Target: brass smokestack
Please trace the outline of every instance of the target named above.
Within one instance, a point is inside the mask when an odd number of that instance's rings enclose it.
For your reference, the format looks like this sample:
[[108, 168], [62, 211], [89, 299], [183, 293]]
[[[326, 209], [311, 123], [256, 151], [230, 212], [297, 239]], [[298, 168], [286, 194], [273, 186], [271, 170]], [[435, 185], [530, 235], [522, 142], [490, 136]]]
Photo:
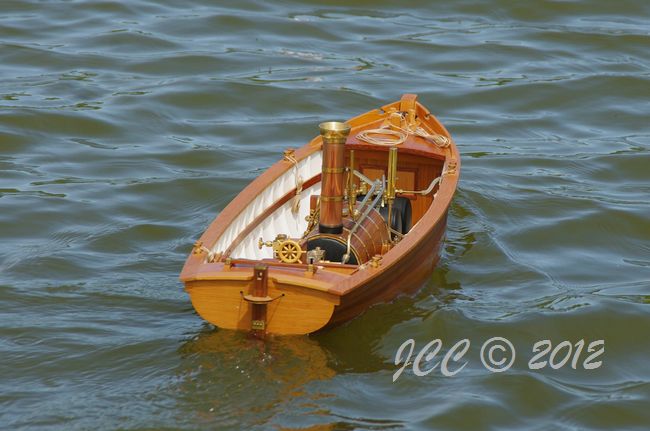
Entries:
[[320, 204], [320, 210], [319, 233], [327, 233], [340, 234], [343, 230], [342, 218], [344, 187], [345, 187], [344, 168], [345, 158], [344, 145], [351, 129], [346, 123], [338, 122], [324, 122], [319, 125], [323, 143], [322, 152], [322, 186]]

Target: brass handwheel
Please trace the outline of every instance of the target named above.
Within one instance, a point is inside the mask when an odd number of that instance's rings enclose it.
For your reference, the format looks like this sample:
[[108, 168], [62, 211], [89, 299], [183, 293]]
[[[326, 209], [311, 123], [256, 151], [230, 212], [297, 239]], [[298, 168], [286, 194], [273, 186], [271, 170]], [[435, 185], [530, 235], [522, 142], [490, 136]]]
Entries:
[[287, 263], [295, 263], [300, 260], [301, 256], [304, 252], [296, 241], [292, 240], [284, 240], [280, 245], [277, 252], [278, 256], [282, 262]]

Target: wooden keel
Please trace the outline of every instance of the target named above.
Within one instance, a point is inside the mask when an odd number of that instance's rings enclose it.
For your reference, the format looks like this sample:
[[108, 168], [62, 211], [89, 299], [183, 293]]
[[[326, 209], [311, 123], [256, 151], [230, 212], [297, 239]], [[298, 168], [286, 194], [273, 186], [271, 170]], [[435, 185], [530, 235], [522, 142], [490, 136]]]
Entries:
[[266, 333], [267, 303], [273, 300], [268, 294], [268, 267], [262, 263], [254, 267], [254, 281], [252, 291], [252, 297], [243, 296], [245, 300], [250, 303], [251, 309], [251, 330], [252, 334], [259, 337], [263, 337]]

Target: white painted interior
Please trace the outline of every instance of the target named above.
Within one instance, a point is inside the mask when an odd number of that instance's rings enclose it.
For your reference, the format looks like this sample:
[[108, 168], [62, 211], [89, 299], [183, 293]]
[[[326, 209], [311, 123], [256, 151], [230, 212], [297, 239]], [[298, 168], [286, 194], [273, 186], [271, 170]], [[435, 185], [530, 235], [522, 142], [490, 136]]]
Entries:
[[[233, 250], [231, 257], [251, 259], [272, 258], [272, 248], [264, 247], [261, 251], [256, 243], [261, 236], [265, 240], [273, 240], [277, 234], [283, 233], [292, 238], [300, 238], [307, 226], [305, 218], [309, 213], [310, 196], [314, 194], [320, 194], [322, 184], [318, 183], [308, 189], [303, 190], [300, 196], [300, 209], [295, 215], [291, 210], [292, 202], [291, 200], [276, 210], [255, 229]], [[212, 250], [214, 252], [222, 252], [226, 250], [240, 233], [256, 218], [281, 198], [296, 187], [296, 169], [290, 168], [252, 200], [234, 220], [217, 241]], [[317, 151], [299, 162], [297, 167], [298, 173], [304, 181], [321, 173], [322, 153]]]

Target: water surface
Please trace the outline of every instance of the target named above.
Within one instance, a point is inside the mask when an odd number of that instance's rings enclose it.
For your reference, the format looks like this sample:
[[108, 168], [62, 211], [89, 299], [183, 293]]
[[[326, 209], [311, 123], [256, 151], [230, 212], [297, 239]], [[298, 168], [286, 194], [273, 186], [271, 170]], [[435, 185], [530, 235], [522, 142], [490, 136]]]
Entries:
[[[647, 429], [649, 424], [650, 188], [650, 5], [641, 1], [440, 2], [284, 2], [132, 1], [5, 1], [0, 10], [0, 424], [9, 429], [296, 429], [521, 430]], [[448, 238], [438, 269], [416, 295], [378, 306], [347, 325], [309, 337], [289, 337], [262, 343], [208, 326], [195, 314], [177, 277], [192, 243], [226, 204], [288, 148], [302, 145], [315, 135], [320, 121], [350, 117], [399, 98], [405, 92], [415, 92], [451, 131], [463, 156], [461, 183], [449, 217]], [[458, 340], [469, 338], [468, 365], [453, 378], [436, 371], [423, 378], [407, 371], [393, 384], [395, 351], [409, 337], [420, 345], [439, 337], [447, 350]], [[603, 366], [597, 369], [528, 369], [533, 343], [546, 338], [554, 343], [605, 340]], [[488, 373], [479, 360], [481, 343], [492, 336], [506, 337], [517, 347], [517, 361], [507, 373]]]

